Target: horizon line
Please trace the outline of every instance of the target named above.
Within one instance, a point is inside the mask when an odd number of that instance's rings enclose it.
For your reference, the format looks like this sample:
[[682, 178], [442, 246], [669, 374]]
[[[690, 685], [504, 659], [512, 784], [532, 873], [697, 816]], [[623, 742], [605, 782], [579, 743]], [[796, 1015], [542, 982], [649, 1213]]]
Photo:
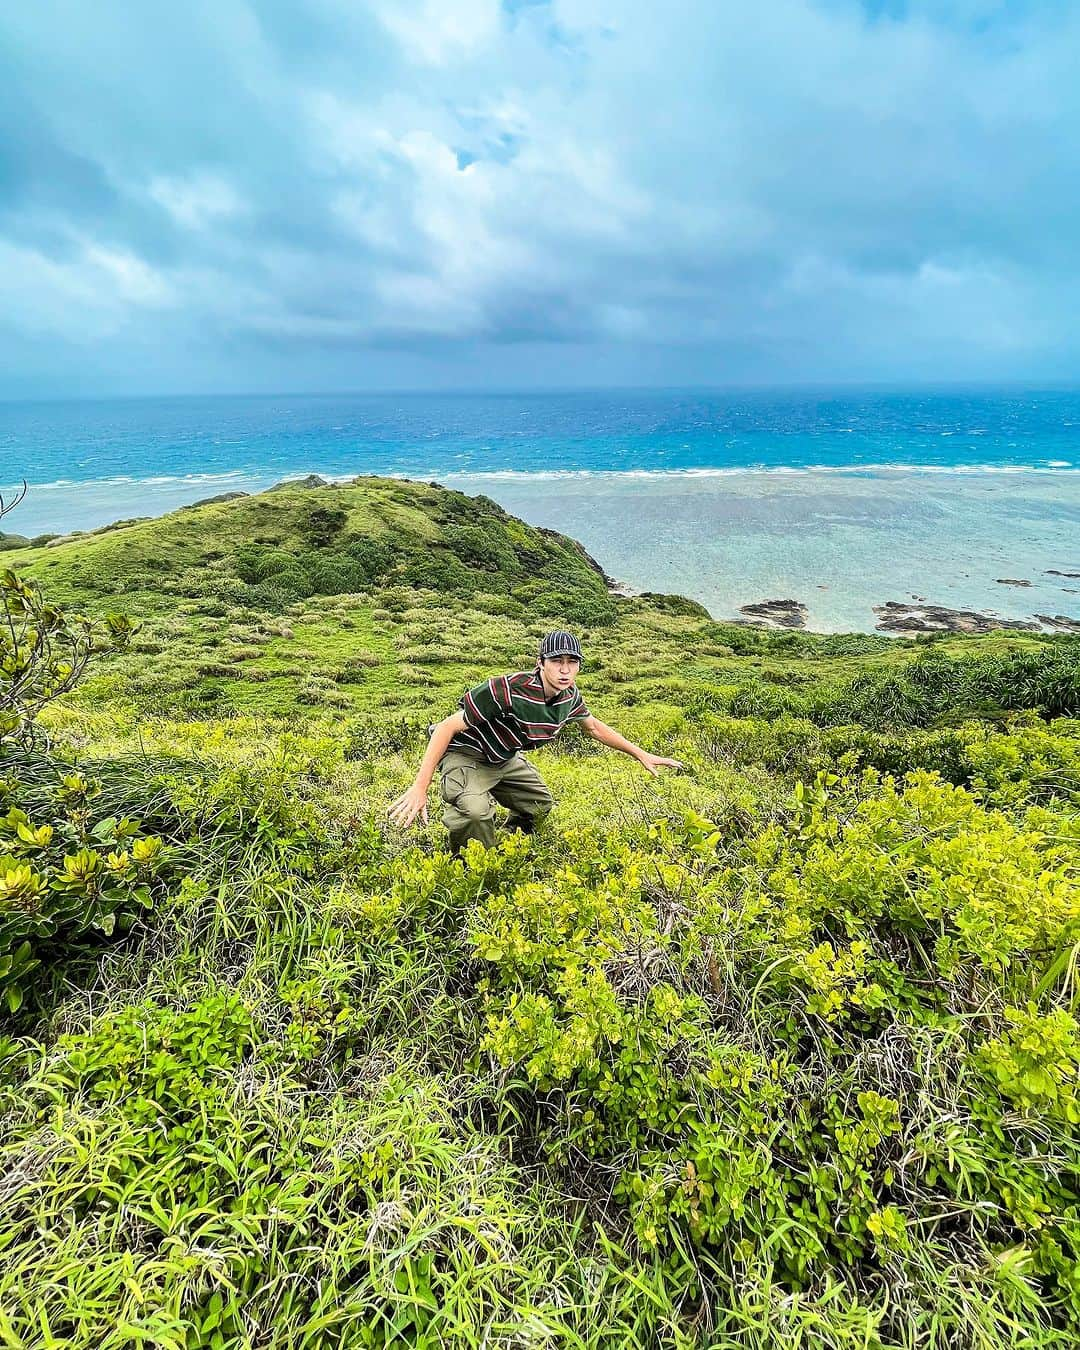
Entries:
[[455, 397], [531, 397], [585, 395], [605, 393], [636, 394], [692, 393], [703, 394], [793, 393], [867, 391], [886, 393], [1011, 390], [1035, 393], [1080, 392], [1080, 376], [1072, 380], [1037, 381], [1025, 379], [1012, 380], [970, 379], [911, 381], [879, 380], [797, 381], [714, 384], [619, 384], [482, 387], [465, 385], [445, 388], [397, 387], [320, 390], [231, 391], [168, 393], [58, 394], [49, 396], [11, 397], [0, 395], [0, 407], [58, 404], [113, 403], [156, 401], [233, 400], [287, 398], [316, 399], [398, 397], [420, 398]]

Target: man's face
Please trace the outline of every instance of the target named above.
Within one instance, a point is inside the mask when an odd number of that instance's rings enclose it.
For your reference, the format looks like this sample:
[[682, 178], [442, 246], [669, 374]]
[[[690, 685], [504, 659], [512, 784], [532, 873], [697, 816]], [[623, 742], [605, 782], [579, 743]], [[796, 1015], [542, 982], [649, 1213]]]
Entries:
[[547, 684], [553, 689], [565, 689], [571, 686], [575, 681], [580, 665], [578, 658], [567, 655], [560, 655], [546, 658], [541, 662], [541, 668]]

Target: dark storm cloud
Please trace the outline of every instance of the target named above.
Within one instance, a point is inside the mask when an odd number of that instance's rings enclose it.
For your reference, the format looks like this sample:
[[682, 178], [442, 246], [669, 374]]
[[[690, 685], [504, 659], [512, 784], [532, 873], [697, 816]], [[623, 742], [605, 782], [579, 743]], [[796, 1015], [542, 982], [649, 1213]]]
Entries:
[[1074, 76], [1080, 17], [1067, 5], [778, 0], [767, 6], [697, 2], [659, 7], [644, 0], [224, 0], [130, 6], [40, 0], [0, 16], [0, 394], [32, 393], [467, 383], [1057, 377], [1075, 372], [1080, 121]]

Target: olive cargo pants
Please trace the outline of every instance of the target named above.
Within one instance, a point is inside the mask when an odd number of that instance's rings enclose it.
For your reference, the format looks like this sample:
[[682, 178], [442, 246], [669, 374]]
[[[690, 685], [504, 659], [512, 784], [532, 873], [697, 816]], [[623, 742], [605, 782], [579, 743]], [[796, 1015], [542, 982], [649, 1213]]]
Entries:
[[495, 803], [508, 807], [512, 815], [507, 826], [528, 831], [554, 806], [553, 796], [534, 766], [517, 753], [501, 765], [491, 765], [465, 752], [450, 750], [440, 760], [441, 793], [444, 803], [443, 822], [449, 832], [452, 852], [458, 853], [470, 839], [477, 839], [487, 848], [495, 843]]

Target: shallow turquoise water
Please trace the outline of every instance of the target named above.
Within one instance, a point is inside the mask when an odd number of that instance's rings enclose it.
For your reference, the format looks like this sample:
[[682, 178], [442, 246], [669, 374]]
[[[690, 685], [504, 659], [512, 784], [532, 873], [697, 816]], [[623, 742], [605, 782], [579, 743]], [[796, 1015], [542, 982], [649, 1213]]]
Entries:
[[[1048, 570], [1080, 572], [1080, 475], [1013, 472], [931, 473], [906, 470], [779, 472], [746, 470], [715, 474], [447, 477], [447, 485], [489, 494], [516, 515], [577, 537], [611, 574], [635, 588], [677, 592], [703, 602], [716, 617], [735, 617], [740, 605], [767, 598], [799, 599], [809, 610], [808, 627], [823, 631], [871, 630], [876, 622], [873, 605], [917, 597], [954, 608], [970, 608], [1022, 620], [1038, 613], [1080, 616], [1080, 581], [1046, 575]], [[999, 578], [1032, 582], [1023, 588], [999, 584]]]

